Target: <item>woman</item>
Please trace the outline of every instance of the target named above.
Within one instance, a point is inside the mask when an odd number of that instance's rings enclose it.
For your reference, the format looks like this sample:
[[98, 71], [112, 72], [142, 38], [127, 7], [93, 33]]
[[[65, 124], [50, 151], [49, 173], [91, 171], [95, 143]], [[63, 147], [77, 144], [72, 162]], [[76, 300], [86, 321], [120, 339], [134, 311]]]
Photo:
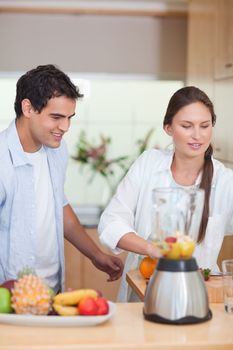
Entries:
[[207, 94], [193, 86], [180, 89], [170, 98], [163, 124], [165, 132], [172, 138], [174, 147], [172, 151], [162, 151], [153, 149], [145, 152], [136, 160], [119, 186], [116, 193], [102, 215], [99, 226], [100, 239], [102, 243], [108, 246], [116, 255], [123, 250], [129, 251], [123, 274], [122, 283], [118, 297], [118, 301], [135, 300], [126, 282], [125, 277], [126, 272], [137, 267], [139, 255], [147, 255], [151, 257], [157, 257], [161, 254], [156, 247], [148, 240], [151, 230], [151, 223], [150, 218], [152, 189], [156, 187], [185, 187], [196, 186], [205, 190], [205, 200], [203, 214], [199, 232], [198, 243], [194, 253], [200, 268], [211, 268], [213, 272], [218, 270], [217, 259], [222, 243], [225, 234], [233, 232], [233, 171], [224, 167], [220, 162], [212, 158], [213, 149], [210, 143], [213, 129], [216, 119], [213, 106]]

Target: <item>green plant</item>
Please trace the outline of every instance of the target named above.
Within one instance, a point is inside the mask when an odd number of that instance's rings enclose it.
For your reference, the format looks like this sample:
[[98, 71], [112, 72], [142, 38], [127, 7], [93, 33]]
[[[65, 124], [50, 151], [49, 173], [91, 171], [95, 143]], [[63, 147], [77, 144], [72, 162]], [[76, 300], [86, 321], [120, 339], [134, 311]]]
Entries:
[[[109, 158], [109, 147], [112, 141], [110, 137], [100, 135], [100, 139], [97, 144], [90, 142], [87, 138], [86, 134], [83, 130], [79, 136], [79, 140], [76, 147], [76, 154], [72, 158], [83, 166], [88, 166], [90, 171], [89, 182], [92, 182], [96, 174], [99, 174], [104, 177], [110, 189], [111, 195], [114, 193], [116, 187], [120, 180], [124, 177], [128, 170], [131, 165], [134, 161], [148, 146], [149, 141], [152, 135], [154, 130], [150, 129], [149, 131], [143, 139], [139, 139], [136, 143], [138, 148], [136, 154], [132, 156], [128, 155], [125, 155], [114, 158]], [[116, 179], [116, 175], [119, 174], [119, 169], [121, 173], [120, 177]]]
[[88, 141], [85, 132], [81, 132], [79, 137], [79, 141], [76, 148], [76, 155], [72, 157], [75, 160], [82, 164], [83, 166], [86, 165], [90, 168], [91, 175], [88, 182], [92, 182], [96, 174], [98, 173], [105, 178], [111, 188], [111, 181], [115, 175], [116, 167], [126, 171], [126, 162], [129, 156], [122, 156], [114, 158], [108, 158], [108, 148], [111, 142], [111, 138], [100, 135], [100, 141], [98, 145], [95, 145]]

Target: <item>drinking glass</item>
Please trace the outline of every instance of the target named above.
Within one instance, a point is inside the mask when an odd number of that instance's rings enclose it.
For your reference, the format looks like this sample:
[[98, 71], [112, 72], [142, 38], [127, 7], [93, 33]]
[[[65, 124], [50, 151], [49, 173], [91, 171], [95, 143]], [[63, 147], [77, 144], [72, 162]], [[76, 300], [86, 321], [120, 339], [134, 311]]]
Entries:
[[230, 260], [222, 260], [223, 283], [224, 304], [226, 312], [232, 314], [233, 312], [233, 259], [228, 259]]

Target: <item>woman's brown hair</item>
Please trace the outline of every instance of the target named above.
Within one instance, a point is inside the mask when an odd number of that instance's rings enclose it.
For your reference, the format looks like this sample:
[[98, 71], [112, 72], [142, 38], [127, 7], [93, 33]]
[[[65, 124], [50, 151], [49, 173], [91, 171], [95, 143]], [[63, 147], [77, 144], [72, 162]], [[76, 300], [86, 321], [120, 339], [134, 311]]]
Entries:
[[[209, 110], [212, 118], [212, 125], [214, 126], [216, 121], [216, 117], [213, 105], [211, 101], [207, 95], [202, 91], [196, 87], [192, 86], [187, 86], [176, 91], [171, 98], [168, 105], [164, 119], [163, 125], [171, 125], [173, 118], [180, 109], [188, 105], [196, 102], [200, 102], [204, 104]], [[213, 153], [213, 149], [211, 143], [206, 151], [204, 157], [205, 159], [203, 169], [202, 177], [200, 185], [200, 188], [204, 189], [205, 193], [204, 208], [198, 236], [198, 243], [204, 240], [209, 214], [209, 203], [213, 173], [213, 165], [211, 157]]]

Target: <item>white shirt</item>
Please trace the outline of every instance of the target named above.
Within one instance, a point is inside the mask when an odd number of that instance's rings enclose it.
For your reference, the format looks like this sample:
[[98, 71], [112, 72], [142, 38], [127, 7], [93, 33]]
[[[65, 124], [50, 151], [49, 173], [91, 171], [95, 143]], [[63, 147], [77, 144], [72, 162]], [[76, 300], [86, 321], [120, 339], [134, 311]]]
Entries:
[[56, 291], [59, 289], [59, 265], [58, 244], [56, 232], [55, 210], [54, 205], [53, 191], [49, 171], [46, 153], [43, 147], [39, 151], [32, 153], [25, 152], [30, 162], [33, 166], [34, 180], [34, 185], [36, 200], [36, 243], [35, 252], [36, 268], [35, 268], [37, 275], [41, 277], [46, 283], [48, 285]]
[[[119, 185], [116, 193], [103, 213], [101, 217], [98, 229], [100, 237], [100, 241], [111, 249], [116, 255], [123, 251], [116, 246], [123, 235], [129, 232], [133, 232], [147, 240], [151, 232], [151, 221], [152, 189], [156, 187], [171, 187], [171, 166], [173, 155], [173, 151], [159, 151], [154, 149], [145, 152], [137, 159], [130, 169], [127, 175]], [[223, 164], [218, 161], [213, 159], [214, 173], [212, 184], [210, 200], [210, 213], [204, 241], [196, 247], [194, 254], [197, 260], [198, 265], [203, 268], [207, 267], [212, 269], [212, 271], [218, 271], [217, 260], [225, 234], [229, 234], [233, 232], [233, 171], [226, 168]], [[122, 281], [118, 297], [118, 301], [126, 301], [129, 297], [131, 291], [126, 281], [126, 272], [138, 267], [138, 255], [134, 253], [129, 253], [127, 257], [123, 274]]]

